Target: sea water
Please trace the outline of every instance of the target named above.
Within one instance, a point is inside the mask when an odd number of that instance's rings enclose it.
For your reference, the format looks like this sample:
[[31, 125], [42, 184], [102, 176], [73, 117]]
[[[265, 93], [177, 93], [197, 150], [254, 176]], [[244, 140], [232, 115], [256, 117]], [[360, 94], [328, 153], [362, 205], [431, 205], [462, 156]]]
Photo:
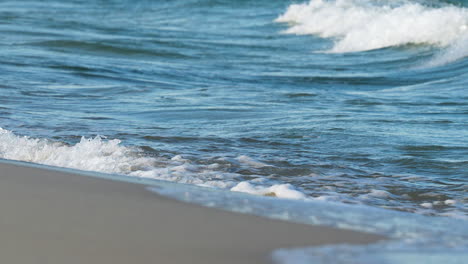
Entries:
[[[360, 230], [376, 221], [388, 224], [385, 230], [374, 227], [375, 232], [395, 237], [400, 244], [403, 238], [388, 231], [399, 229], [385, 220], [396, 215], [404, 222], [445, 223], [438, 226], [466, 226], [468, 215], [468, 7], [467, 1], [407, 0], [326, 0], [298, 1], [203, 0], [157, 1], [144, 0], [84, 1], [31, 1], [0, 1], [0, 158], [148, 179], [154, 179], [207, 187], [211, 195], [199, 203], [235, 210], [228, 202], [217, 202], [223, 197], [253, 199], [249, 206], [264, 215], [289, 215], [288, 220], [352, 227]], [[299, 253], [275, 254], [277, 261], [311, 261], [312, 249]], [[334, 217], [321, 217], [316, 209], [323, 205], [331, 211], [343, 212], [341, 225]], [[187, 191], [175, 196], [177, 187], [171, 186], [167, 193], [185, 200]], [[460, 241], [466, 242], [467, 229], [459, 227]], [[425, 228], [416, 237], [437, 237]], [[354, 216], [367, 213], [376, 211], [371, 220]], [[346, 224], [347, 213], [362, 221]], [[261, 198], [246, 198], [238, 192], [254, 194]], [[328, 256], [338, 263], [337, 253]], [[440, 249], [447, 253], [448, 241]]]

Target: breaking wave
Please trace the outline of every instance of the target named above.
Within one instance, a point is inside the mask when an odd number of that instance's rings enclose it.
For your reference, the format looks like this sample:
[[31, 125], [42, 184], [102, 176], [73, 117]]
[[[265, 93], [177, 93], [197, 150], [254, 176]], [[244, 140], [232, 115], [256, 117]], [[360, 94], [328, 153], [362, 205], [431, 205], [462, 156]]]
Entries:
[[[15, 135], [13, 132], [0, 128], [0, 158], [23, 161], [53, 166], [105, 173], [147, 178], [226, 189], [234, 191], [292, 199], [302, 199], [306, 196], [289, 184], [260, 182], [256, 180], [244, 181], [240, 175], [222, 170], [223, 160], [214, 161], [210, 164], [198, 164], [179, 155], [169, 158], [148, 156], [141, 148], [122, 146], [120, 140], [116, 139], [108, 140], [102, 137], [88, 138], [82, 137], [80, 141], [73, 146], [66, 143]], [[243, 154], [235, 159], [242, 166], [251, 166], [256, 167], [265, 165]]]
[[[437, 6], [425, 6], [419, 3], [403, 1], [392, 2], [359, 0], [338, 0], [334, 1], [318, 0], [312, 0], [308, 3], [290, 5], [285, 13], [276, 19], [277, 22], [286, 22], [291, 25], [284, 33], [302, 35], [311, 34], [326, 38], [333, 38], [337, 40], [329, 51], [335, 53], [363, 51], [410, 44], [424, 44], [445, 47], [456, 43], [468, 35], [468, 9], [451, 5]], [[460, 52], [448, 51], [452, 54], [455, 54], [453, 58], [460, 58]]]

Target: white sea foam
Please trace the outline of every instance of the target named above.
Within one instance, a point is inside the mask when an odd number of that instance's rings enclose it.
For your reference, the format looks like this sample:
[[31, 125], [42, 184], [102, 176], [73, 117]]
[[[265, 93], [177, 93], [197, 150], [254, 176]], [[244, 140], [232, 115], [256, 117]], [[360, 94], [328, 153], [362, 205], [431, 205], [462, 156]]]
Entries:
[[37, 139], [17, 136], [11, 132], [0, 128], [0, 158], [24, 161], [61, 167], [109, 173], [116, 173], [127, 174], [139, 167], [145, 167], [149, 160], [131, 154], [131, 150], [125, 147], [121, 146], [119, 140], [104, 140], [100, 137], [89, 139], [82, 138], [80, 142], [72, 146], [63, 143], [50, 141], [43, 139]]
[[432, 67], [444, 65], [454, 61], [456, 61], [466, 57], [468, 57], [468, 30], [465, 30], [465, 34], [459, 39], [451, 45], [442, 51], [428, 62], [424, 67]]
[[[337, 40], [329, 52], [355, 52], [409, 44], [425, 44], [443, 46], [447, 46], [457, 42], [468, 33], [468, 9], [454, 6], [428, 7], [417, 3], [405, 1], [397, 1], [339, 0], [334, 1], [318, 0], [312, 0], [308, 3], [290, 5], [286, 12], [278, 18], [277, 22], [289, 22], [291, 27], [284, 32], [301, 35], [308, 34], [317, 35], [326, 38], [333, 38]], [[459, 51], [449, 52], [456, 57], [461, 56]]]
[[[148, 157], [143, 155], [142, 151], [134, 147], [122, 146], [119, 139], [107, 140], [101, 137], [89, 138], [83, 138], [74, 145], [69, 145], [44, 139], [39, 139], [16, 135], [10, 131], [0, 128], [0, 158], [13, 160], [17, 160], [48, 165], [82, 170], [149, 178], [226, 189], [260, 195], [269, 195], [283, 198], [300, 199], [306, 196], [289, 185], [280, 183], [270, 183], [254, 179], [247, 181], [242, 181], [240, 175], [219, 170], [220, 165], [216, 162], [206, 165], [196, 164], [178, 154], [170, 159], [159, 157]], [[256, 168], [268, 166], [247, 156], [241, 156], [236, 159], [244, 165]]]
[[428, 202], [424, 203], [422, 203], [419, 205], [425, 208], [432, 208], [433, 206], [433, 204]]
[[256, 186], [248, 182], [242, 182], [231, 188], [231, 191], [245, 192], [248, 193], [267, 196], [278, 196], [283, 198], [294, 199], [304, 199], [307, 197], [303, 193], [298, 191], [294, 189], [292, 185], [288, 184], [279, 184], [268, 187]]
[[447, 199], [449, 200], [445, 200], [444, 203], [447, 205], [455, 205], [456, 203], [456, 201], [451, 199]]

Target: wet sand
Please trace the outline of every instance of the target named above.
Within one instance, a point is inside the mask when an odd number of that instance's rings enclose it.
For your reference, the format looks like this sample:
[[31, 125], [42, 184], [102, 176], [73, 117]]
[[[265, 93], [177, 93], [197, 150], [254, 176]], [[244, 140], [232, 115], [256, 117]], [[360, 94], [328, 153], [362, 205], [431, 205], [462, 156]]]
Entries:
[[0, 256], [3, 263], [40, 264], [111, 264], [150, 263], [167, 264], [272, 263], [270, 256], [274, 249], [341, 243], [371, 243], [383, 238], [381, 236], [327, 227], [298, 224], [269, 219], [256, 216], [235, 213], [181, 202], [160, 196], [145, 189], [145, 185], [109, 180], [82, 175], [78, 172], [65, 172], [51, 168], [39, 168], [23, 163], [11, 163], [0, 159]]

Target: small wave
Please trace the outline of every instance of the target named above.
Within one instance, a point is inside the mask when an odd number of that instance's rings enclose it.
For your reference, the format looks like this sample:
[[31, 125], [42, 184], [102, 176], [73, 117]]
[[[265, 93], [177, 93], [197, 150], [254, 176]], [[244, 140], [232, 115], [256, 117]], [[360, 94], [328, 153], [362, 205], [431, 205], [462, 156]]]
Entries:
[[[245, 155], [234, 157], [218, 157], [199, 160], [195, 157], [187, 157], [173, 153], [159, 153], [154, 149], [147, 147], [124, 146], [119, 139], [107, 139], [103, 137], [86, 138], [82, 137], [76, 144], [71, 144], [43, 139], [17, 135], [10, 131], [0, 128], [0, 159], [17, 160], [53, 166], [89, 171], [168, 181], [259, 195], [298, 200], [321, 201], [360, 204], [365, 204], [415, 212], [420, 214], [443, 215], [467, 219], [463, 214], [466, 208], [463, 198], [437, 194], [430, 197], [422, 197], [426, 195], [426, 191], [412, 187], [411, 191], [417, 196], [405, 196], [408, 187], [401, 183], [411, 184], [413, 180], [400, 176], [387, 177], [383, 175], [367, 176], [380, 178], [379, 184], [384, 182], [393, 188], [369, 186], [362, 175], [357, 180], [346, 174], [333, 176], [308, 174], [308, 183], [298, 186], [294, 182], [301, 184], [303, 176], [292, 177], [293, 169], [288, 168], [287, 177], [281, 177], [281, 168], [259, 161]], [[409, 163], [405, 166], [413, 166], [413, 159], [407, 159], [398, 162]], [[305, 171], [296, 171], [298, 175], [303, 175]], [[426, 179], [420, 178], [417, 182], [422, 183]], [[245, 171], [250, 171], [246, 176]], [[455, 201], [450, 203], [445, 200]]]
[[[208, 164], [198, 164], [179, 155], [175, 155], [171, 158], [147, 156], [145, 150], [135, 147], [129, 147], [121, 145], [121, 141], [117, 139], [108, 140], [102, 137], [88, 138], [82, 137], [80, 141], [74, 145], [51, 141], [46, 139], [39, 139], [16, 135], [10, 131], [0, 128], [0, 158], [23, 161], [53, 166], [105, 173], [147, 178], [226, 189], [239, 192], [283, 198], [296, 199], [306, 198], [304, 194], [297, 190], [291, 185], [278, 182], [265, 182], [253, 177], [252, 181], [244, 181], [241, 175], [224, 171], [221, 167], [222, 160]], [[236, 160], [243, 166], [258, 168], [266, 165], [242, 154]]]
[[191, 56], [161, 48], [154, 50], [144, 49], [131, 43], [127, 43], [124, 41], [110, 43], [93, 41], [75, 40], [47, 40], [49, 41], [32, 42], [26, 43], [22, 45], [45, 47], [59, 51], [71, 51], [76, 52], [77, 50], [103, 56], [112, 55], [112, 56], [137, 57], [148, 57], [169, 58], [190, 59]]
[[[438, 7], [428, 7], [418, 3], [404, 1], [395, 3], [379, 1], [373, 2], [366, 0], [338, 0], [334, 1], [318, 0], [312, 0], [308, 3], [290, 5], [285, 13], [276, 19], [277, 22], [290, 22], [290, 27], [285, 33], [302, 35], [311, 34], [327, 38], [335, 38], [336, 42], [329, 52], [335, 53], [363, 51], [410, 44], [424, 44], [440, 46], [448, 46], [455, 43], [468, 34], [468, 9], [449, 5]], [[449, 53], [458, 58], [462, 52], [466, 54], [466, 40], [464, 44], [465, 52], [455, 51]]]

